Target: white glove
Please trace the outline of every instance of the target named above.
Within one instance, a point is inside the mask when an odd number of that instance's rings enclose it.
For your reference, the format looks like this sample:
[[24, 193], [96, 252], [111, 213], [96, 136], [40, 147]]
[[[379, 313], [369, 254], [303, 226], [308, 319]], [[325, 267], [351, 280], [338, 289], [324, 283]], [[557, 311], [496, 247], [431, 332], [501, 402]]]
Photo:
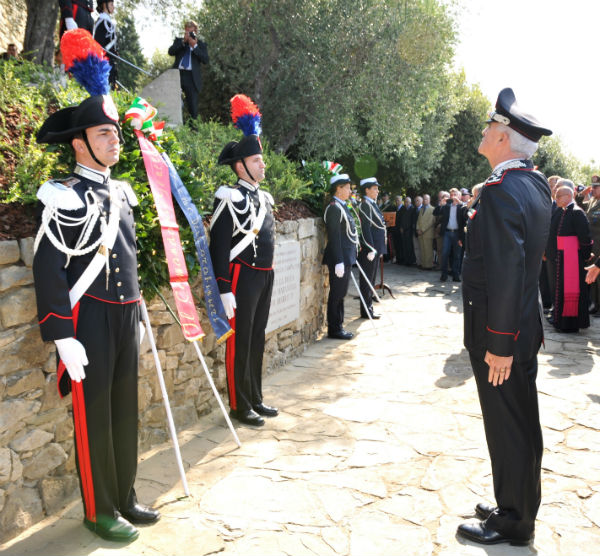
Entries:
[[367, 257], [368, 261], [372, 261], [374, 260], [376, 255], [376, 251], [370, 251], [367, 255]]
[[227, 318], [229, 319], [233, 318], [235, 314], [235, 310], [237, 307], [235, 297], [233, 293], [230, 292], [221, 294], [220, 295], [224, 308]]
[[338, 278], [342, 278], [344, 276], [345, 268], [343, 263], [337, 263], [334, 268], [335, 274]]
[[74, 338], [62, 338], [54, 341], [57, 348], [60, 358], [64, 364], [71, 379], [76, 382], [79, 382], [85, 378], [84, 366], [89, 364], [84, 346], [80, 342]]
[[67, 30], [71, 30], [76, 29], [79, 27], [73, 18], [65, 18], [65, 26]]
[[140, 331], [140, 335], [139, 344], [141, 345], [145, 336], [145, 328], [144, 324], [140, 321], [139, 324]]

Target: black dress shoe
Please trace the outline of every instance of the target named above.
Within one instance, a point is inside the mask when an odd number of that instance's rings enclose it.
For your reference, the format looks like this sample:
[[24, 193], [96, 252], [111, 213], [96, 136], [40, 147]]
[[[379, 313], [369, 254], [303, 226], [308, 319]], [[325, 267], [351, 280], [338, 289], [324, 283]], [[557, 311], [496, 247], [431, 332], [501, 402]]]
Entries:
[[370, 317], [366, 314], [365, 313], [361, 313], [361, 318], [364, 319], [368, 319], [370, 318], [376, 320], [381, 318], [381, 314], [376, 313], [372, 312]]
[[454, 276], [453, 278], [453, 282], [461, 282], [461, 280], [459, 276]]
[[483, 502], [476, 504], [475, 511], [476, 516], [482, 520], [486, 520], [497, 508], [497, 507], [490, 504]]
[[84, 526], [102, 538], [111, 541], [125, 542], [134, 540], [139, 536], [139, 532], [131, 523], [121, 516], [114, 518], [103, 515], [97, 515], [95, 522], [91, 521], [86, 518], [84, 520]]
[[508, 537], [488, 527], [485, 520], [475, 522], [466, 522], [459, 525], [457, 532], [458, 536], [462, 537], [477, 543], [487, 545], [505, 543], [516, 546], [526, 546], [531, 542], [532, 538], [522, 539]]
[[598, 312], [598, 307], [593, 301], [589, 306], [588, 310], [589, 314], [594, 314]]
[[230, 415], [234, 418], [240, 422], [250, 425], [257, 426], [262, 426], [265, 422], [263, 418], [258, 415], [254, 410], [250, 409], [246, 411], [242, 411], [230, 409]]
[[350, 332], [343, 330], [341, 330], [337, 332], [332, 332], [328, 333], [328, 337], [331, 338], [335, 339], [348, 340], [353, 338], [354, 334]]
[[261, 403], [253, 406], [253, 410], [258, 414], [264, 416], [270, 417], [274, 417], [278, 415], [278, 409], [274, 407], [268, 406], [263, 403]]
[[447, 280], [447, 276], [443, 275], [440, 277], [440, 281], [442, 282], [446, 282]]
[[131, 523], [141, 525], [155, 523], [160, 519], [160, 513], [157, 511], [137, 503], [126, 510], [121, 511], [122, 515]]

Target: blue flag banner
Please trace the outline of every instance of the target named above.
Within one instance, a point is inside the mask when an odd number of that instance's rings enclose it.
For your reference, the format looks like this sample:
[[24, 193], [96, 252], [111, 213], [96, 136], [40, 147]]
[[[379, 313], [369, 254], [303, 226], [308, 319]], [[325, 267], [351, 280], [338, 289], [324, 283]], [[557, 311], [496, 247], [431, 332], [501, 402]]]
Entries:
[[217, 337], [218, 344], [225, 340], [234, 332], [231, 328], [223, 307], [209, 252], [207, 239], [201, 217], [180, 177], [167, 154], [163, 152], [162, 156], [168, 167], [172, 193], [183, 212], [192, 230], [198, 259], [200, 265], [206, 308], [209, 321]]

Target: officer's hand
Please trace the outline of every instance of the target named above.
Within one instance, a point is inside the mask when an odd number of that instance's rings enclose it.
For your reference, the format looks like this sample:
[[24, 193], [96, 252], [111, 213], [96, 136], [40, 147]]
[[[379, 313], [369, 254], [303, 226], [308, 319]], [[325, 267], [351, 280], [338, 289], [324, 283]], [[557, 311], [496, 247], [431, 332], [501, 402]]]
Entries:
[[71, 30], [76, 29], [79, 27], [73, 18], [65, 18], [65, 26], [67, 30]]
[[376, 251], [370, 251], [367, 255], [367, 259], [370, 261], [372, 261], [374, 260], [376, 255]]
[[495, 386], [500, 385], [509, 378], [513, 361], [513, 356], [505, 357], [497, 356], [487, 351], [484, 360], [489, 366], [488, 382], [492, 383]]
[[590, 265], [590, 266], [584, 268], [587, 272], [585, 280], [587, 284], [591, 284], [595, 282], [598, 277], [600, 273], [600, 268], [594, 265]]
[[224, 308], [227, 318], [229, 319], [233, 318], [235, 314], [235, 310], [237, 307], [235, 297], [233, 293], [230, 292], [221, 294], [220, 295]]
[[79, 341], [74, 338], [55, 339], [55, 344], [57, 348], [60, 358], [64, 364], [71, 379], [76, 382], [79, 382], [85, 378], [84, 366], [88, 365], [88, 361], [85, 349], [83, 345]]
[[145, 327], [143, 323], [140, 320], [139, 325], [140, 332], [139, 337], [139, 345], [141, 345], [145, 336]]
[[334, 270], [335, 274], [338, 278], [342, 278], [344, 275], [345, 270], [344, 265], [343, 263], [338, 263], [337, 265], [336, 263]]

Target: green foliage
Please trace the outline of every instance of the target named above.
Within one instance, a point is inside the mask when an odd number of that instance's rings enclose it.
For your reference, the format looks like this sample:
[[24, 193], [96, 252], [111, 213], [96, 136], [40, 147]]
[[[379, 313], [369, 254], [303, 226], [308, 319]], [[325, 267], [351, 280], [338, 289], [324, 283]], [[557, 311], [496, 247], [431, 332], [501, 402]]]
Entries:
[[581, 168], [580, 162], [574, 157], [565, 151], [563, 144], [558, 136], [553, 135], [549, 137], [543, 137], [540, 141], [538, 149], [532, 160], [546, 176], [558, 175], [564, 178], [570, 179], [576, 182], [582, 182], [585, 178]]
[[309, 185], [309, 192], [304, 196], [304, 200], [313, 211], [314, 213], [319, 214], [323, 212], [329, 190], [329, 183], [332, 173], [324, 167], [321, 162], [314, 161], [312, 162], [305, 162], [299, 172], [302, 177]]
[[[205, 101], [212, 113], [226, 119], [227, 101], [234, 92], [248, 93], [262, 108], [265, 132], [276, 151], [291, 153], [299, 158], [337, 158], [349, 154], [375, 153], [380, 160], [398, 159], [401, 155], [414, 156], [417, 149], [435, 161], [453, 106], [441, 92], [448, 89], [446, 65], [451, 59], [454, 36], [450, 19], [441, 3], [410, 0], [383, 2], [376, 0], [266, 0], [261, 2], [206, 0], [198, 17], [207, 40], [211, 59], [206, 74], [204, 96], [214, 97]], [[425, 127], [431, 130], [431, 140], [424, 141], [420, 132]], [[253, 36], [252, 46], [239, 38]]]
[[[124, 59], [134, 64], [142, 69], [147, 69], [146, 60], [142, 52], [138, 35], [131, 12], [129, 10], [119, 9], [116, 13], [119, 56]], [[121, 61], [117, 61], [118, 67], [118, 81], [131, 92], [137, 91], [144, 80], [146, 76], [134, 68]]]
[[452, 126], [450, 127], [439, 164], [422, 190], [433, 196], [440, 190], [455, 187], [460, 188], [465, 187], [469, 188], [485, 180], [491, 171], [487, 159], [478, 153], [478, 148], [481, 138], [481, 131], [485, 127], [484, 118], [490, 104], [488, 100], [477, 86], [468, 87], [465, 82], [464, 75], [458, 75], [455, 89], [458, 100], [458, 111], [454, 117]]

